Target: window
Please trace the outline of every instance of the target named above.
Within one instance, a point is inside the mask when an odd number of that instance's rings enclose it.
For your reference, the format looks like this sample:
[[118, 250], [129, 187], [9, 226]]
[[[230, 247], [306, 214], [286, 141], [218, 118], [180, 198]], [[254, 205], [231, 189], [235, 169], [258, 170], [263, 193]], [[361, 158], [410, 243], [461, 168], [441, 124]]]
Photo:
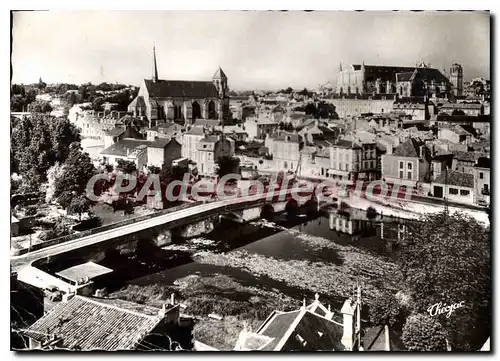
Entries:
[[290, 167], [293, 171], [294, 166], [293, 168], [293, 162], [291, 162]]
[[460, 190], [460, 195], [463, 196], [468, 196], [470, 193], [470, 191], [468, 190]]
[[449, 188], [449, 194], [452, 195], [458, 195], [459, 191], [458, 193], [458, 189], [454, 188]]
[[480, 172], [479, 175], [480, 179], [483, 179], [483, 172]]
[[407, 177], [410, 181], [412, 178], [412, 173], [410, 170], [408, 173], [408, 177]]
[[298, 334], [296, 334], [296, 339], [300, 344], [301, 342], [302, 346], [306, 346], [307, 345], [307, 341], [306, 341]]
[[407, 168], [408, 170], [412, 170], [412, 163], [410, 162], [407, 163]]
[[399, 164], [399, 169], [404, 169], [404, 162], [400, 161]]
[[402, 170], [400, 170], [399, 174], [399, 178], [401, 178], [401, 180], [404, 176], [404, 171]]

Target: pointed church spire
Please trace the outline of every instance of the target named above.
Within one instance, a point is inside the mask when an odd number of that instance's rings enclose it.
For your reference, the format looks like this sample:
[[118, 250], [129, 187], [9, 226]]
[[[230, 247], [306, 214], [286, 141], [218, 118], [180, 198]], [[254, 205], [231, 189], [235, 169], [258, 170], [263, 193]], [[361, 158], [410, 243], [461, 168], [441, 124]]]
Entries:
[[342, 72], [343, 71], [342, 67], [342, 63], [340, 61], [339, 71]]
[[156, 58], [155, 47], [155, 45], [153, 45], [153, 81], [156, 82], [158, 81], [158, 74]]

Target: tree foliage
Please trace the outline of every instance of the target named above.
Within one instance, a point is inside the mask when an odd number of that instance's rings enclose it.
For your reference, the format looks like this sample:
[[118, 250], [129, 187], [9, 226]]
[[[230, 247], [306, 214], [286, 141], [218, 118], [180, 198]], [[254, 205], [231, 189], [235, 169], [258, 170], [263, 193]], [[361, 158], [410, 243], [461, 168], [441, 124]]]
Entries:
[[50, 103], [50, 102], [42, 100], [35, 100], [35, 101], [29, 104], [28, 106], [28, 110], [35, 113], [50, 113], [53, 109]]
[[403, 310], [399, 302], [394, 295], [388, 292], [384, 292], [377, 296], [370, 305], [369, 310], [370, 322], [374, 324], [381, 325], [387, 325], [391, 327], [400, 322]]
[[217, 161], [218, 168], [217, 170], [217, 174], [219, 177], [236, 172], [238, 168], [240, 163], [240, 159], [235, 157], [227, 156], [221, 156]]
[[399, 260], [406, 285], [413, 294], [415, 312], [426, 313], [428, 308], [441, 301], [443, 307], [464, 301], [464, 306], [455, 310], [449, 318], [444, 314], [435, 316], [448, 331], [453, 349], [462, 350], [477, 350], [490, 334], [490, 320], [491, 316], [490, 303], [490, 238], [489, 229], [471, 217], [460, 213], [449, 215], [443, 213], [424, 216], [421, 222], [409, 226], [408, 234], [402, 247]]
[[90, 209], [91, 204], [89, 200], [87, 198], [83, 196], [79, 196], [72, 199], [67, 209], [68, 214], [75, 214], [79, 216], [79, 220], [81, 221], [81, 218], [82, 214], [88, 212]]
[[62, 163], [66, 160], [69, 153], [69, 148], [71, 143], [80, 141], [79, 131], [66, 119], [62, 118], [56, 118], [44, 115], [35, 115], [26, 117], [16, 122], [12, 130], [11, 138], [12, 142], [11, 146], [14, 163], [17, 167], [19, 172], [23, 177], [28, 189], [34, 190], [38, 190], [39, 186], [47, 180], [47, 170], [57, 162]]
[[402, 340], [406, 348], [410, 351], [447, 351], [447, 346], [446, 342], [447, 334], [445, 330], [438, 320], [434, 317], [429, 316], [425, 314], [415, 314], [408, 318], [403, 328]]
[[[61, 175], [56, 182], [54, 195], [58, 197], [58, 202], [65, 208], [69, 206], [71, 201], [71, 194], [74, 197], [81, 195], [86, 191], [87, 184], [90, 179], [96, 172], [96, 170], [88, 154], [83, 152], [78, 143], [73, 143], [70, 148], [70, 151], [67, 159], [64, 165], [64, 169]], [[68, 204], [68, 198], [70, 198], [70, 202]]]
[[137, 171], [137, 167], [135, 163], [135, 162], [122, 159], [118, 159], [117, 162], [116, 168], [126, 174], [131, 174], [136, 171]]

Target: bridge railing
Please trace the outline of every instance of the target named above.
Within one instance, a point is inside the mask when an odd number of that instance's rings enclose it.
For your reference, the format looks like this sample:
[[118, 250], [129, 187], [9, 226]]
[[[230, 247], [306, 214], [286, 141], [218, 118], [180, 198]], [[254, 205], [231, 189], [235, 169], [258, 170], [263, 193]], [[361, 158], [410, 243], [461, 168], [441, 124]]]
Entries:
[[204, 203], [202, 202], [195, 202], [191, 203], [187, 203], [160, 211], [145, 215], [132, 218], [122, 221], [95, 228], [81, 232], [48, 240], [48, 241], [36, 244], [28, 248], [19, 249], [17, 253], [20, 255], [54, 245], [85, 237], [102, 232], [136, 223], [142, 221], [185, 209], [193, 207]]

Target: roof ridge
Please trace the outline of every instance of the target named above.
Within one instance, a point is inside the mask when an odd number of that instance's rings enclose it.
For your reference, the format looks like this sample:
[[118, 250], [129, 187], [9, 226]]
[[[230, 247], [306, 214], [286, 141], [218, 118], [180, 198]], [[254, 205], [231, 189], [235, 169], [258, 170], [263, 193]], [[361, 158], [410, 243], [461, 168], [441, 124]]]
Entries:
[[[85, 297], [80, 295], [75, 295], [75, 299], [77, 298], [87, 302], [93, 303], [102, 306], [110, 308], [132, 314], [141, 317], [147, 318], [153, 320], [154, 320], [160, 317], [159, 315], [149, 315], [135, 311], [124, 308], [119, 307], [105, 302], [99, 302], [96, 300], [89, 297]], [[118, 299], [108, 299], [111, 300], [118, 300], [121, 302], [129, 303], [133, 303], [134, 302]], [[149, 306], [148, 307], [156, 308], [157, 307]], [[160, 309], [157, 310], [160, 311]]]

